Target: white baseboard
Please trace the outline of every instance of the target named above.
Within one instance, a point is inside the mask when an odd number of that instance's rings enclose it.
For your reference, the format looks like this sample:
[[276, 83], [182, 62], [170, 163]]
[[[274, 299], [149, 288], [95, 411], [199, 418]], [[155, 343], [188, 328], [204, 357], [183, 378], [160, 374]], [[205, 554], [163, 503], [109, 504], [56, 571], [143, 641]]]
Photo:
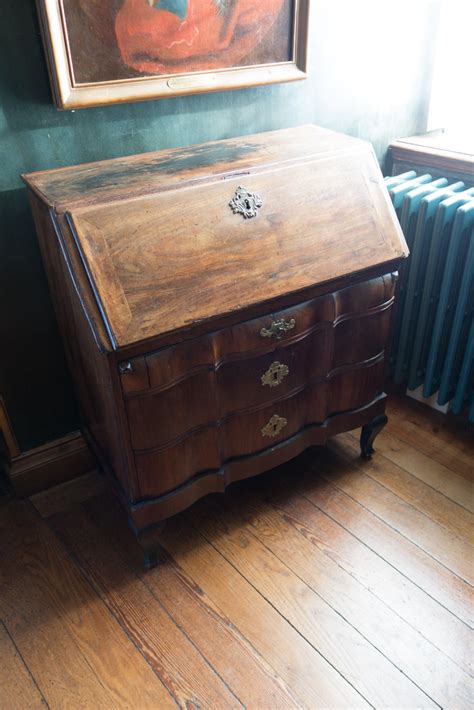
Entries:
[[406, 395], [418, 401], [423, 403], [436, 410], [444, 414], [448, 413], [450, 409], [449, 402], [445, 405], [441, 405], [437, 404], [437, 392], [432, 395], [428, 398], [423, 396], [422, 392], [423, 386], [421, 385], [414, 390], [406, 390]]

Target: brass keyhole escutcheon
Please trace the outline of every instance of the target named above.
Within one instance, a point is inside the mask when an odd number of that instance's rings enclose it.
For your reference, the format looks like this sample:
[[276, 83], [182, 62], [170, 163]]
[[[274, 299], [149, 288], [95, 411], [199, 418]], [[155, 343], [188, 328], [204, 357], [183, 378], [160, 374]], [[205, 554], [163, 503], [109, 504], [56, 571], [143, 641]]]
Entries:
[[246, 219], [250, 219], [256, 217], [258, 209], [263, 205], [263, 201], [257, 193], [251, 192], [239, 185], [235, 192], [234, 197], [230, 200], [229, 204], [234, 214], [239, 213]]
[[262, 436], [270, 437], [272, 438], [277, 436], [287, 424], [287, 419], [276, 414], [274, 414], [270, 419], [266, 425], [261, 429]]
[[289, 375], [289, 370], [288, 366], [277, 361], [274, 361], [269, 367], [267, 371], [261, 376], [261, 381], [263, 386], [267, 385], [270, 387], [275, 387], [281, 384], [285, 376]]

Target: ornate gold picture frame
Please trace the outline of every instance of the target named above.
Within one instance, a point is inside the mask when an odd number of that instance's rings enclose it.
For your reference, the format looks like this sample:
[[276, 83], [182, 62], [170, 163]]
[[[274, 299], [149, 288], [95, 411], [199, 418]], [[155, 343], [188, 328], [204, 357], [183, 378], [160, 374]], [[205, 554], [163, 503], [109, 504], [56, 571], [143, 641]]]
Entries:
[[37, 0], [39, 14], [55, 103], [59, 109], [69, 109], [247, 87], [272, 83], [300, 80], [307, 77], [307, 49], [310, 0]]

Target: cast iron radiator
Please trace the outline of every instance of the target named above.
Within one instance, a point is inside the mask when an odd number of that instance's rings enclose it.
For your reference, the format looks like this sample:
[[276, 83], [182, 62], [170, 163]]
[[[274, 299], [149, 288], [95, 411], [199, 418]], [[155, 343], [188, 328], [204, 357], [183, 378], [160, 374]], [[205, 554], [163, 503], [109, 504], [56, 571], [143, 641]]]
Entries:
[[395, 324], [390, 365], [392, 376], [397, 383], [406, 382], [408, 389], [413, 390], [422, 385], [423, 396], [429, 397], [436, 393], [439, 405], [449, 404], [453, 413], [459, 413], [467, 407], [470, 422], [474, 422], [474, 188], [466, 189], [463, 182], [448, 183], [447, 178], [433, 180], [430, 174], [417, 175], [414, 171], [384, 179], [412, 255], [401, 266], [398, 305], [395, 315]]

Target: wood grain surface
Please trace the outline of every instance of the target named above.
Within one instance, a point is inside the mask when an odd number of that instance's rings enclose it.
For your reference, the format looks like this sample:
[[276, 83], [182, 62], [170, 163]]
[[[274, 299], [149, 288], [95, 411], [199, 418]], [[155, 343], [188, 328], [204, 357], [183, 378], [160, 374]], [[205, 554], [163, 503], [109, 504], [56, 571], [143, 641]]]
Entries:
[[193, 178], [199, 179], [252, 169], [263, 162], [269, 164], [300, 159], [313, 156], [321, 156], [334, 150], [351, 151], [365, 146], [360, 140], [319, 127], [307, 125], [294, 129], [280, 130], [238, 138], [153, 152], [26, 174], [22, 177], [29, 186], [59, 212], [67, 205], [95, 204], [112, 200], [120, 200], [169, 187], [175, 187]]
[[[262, 166], [256, 174], [201, 185], [186, 186], [130, 200], [71, 211], [72, 229], [116, 347], [123, 347], [154, 336], [177, 330], [298, 291], [407, 256], [406, 246], [386, 200], [379, 169], [369, 148], [365, 154], [327, 156], [322, 160], [269, 169]], [[229, 209], [229, 202], [240, 183], [263, 198], [264, 203], [255, 219], [246, 219]]]
[[19, 653], [3, 623], [0, 623], [0, 686], [1, 690], [0, 707], [9, 707], [18, 710], [35, 710], [44, 709], [48, 707], [39, 689]]
[[[436, 521], [436, 509], [428, 516], [367, 474], [360, 464], [357, 465], [358, 471], [355, 476], [353, 470], [341, 467], [326, 474], [328, 478], [339, 488], [379, 516], [385, 518], [390, 525], [408, 539], [414, 542], [432, 557], [456, 574], [461, 579], [472, 585], [474, 578], [474, 569], [472, 563], [472, 547], [470, 540], [454, 534]], [[344, 446], [344, 457], [354, 460], [352, 447], [348, 448], [341, 443], [336, 442], [330, 444], [331, 450], [336, 451], [340, 458]]]
[[[386, 395], [382, 394], [365, 407], [331, 417], [319, 424], [303, 428], [294, 436], [274, 444], [251, 456], [239, 457], [227, 462], [217, 470], [208, 470], [192, 478], [169, 493], [140, 501], [129, 506], [129, 517], [138, 531], [150, 526], [158, 520], [162, 520], [178, 513], [208, 494], [224, 492], [229, 484], [257, 475], [275, 466], [282, 464], [311, 446], [323, 445], [329, 437], [346, 430], [353, 426], [361, 426], [384, 411]], [[155, 490], [156, 483], [155, 466], [159, 459], [153, 458], [148, 472], [145, 465], [139, 472], [145, 475], [143, 481], [147, 481], [146, 474], [148, 473], [150, 490]], [[206, 446], [206, 439], [200, 441], [194, 452], [200, 454]], [[176, 460], [187, 461], [183, 456], [183, 451], [179, 451]], [[173, 457], [170, 461], [165, 461], [165, 465], [172, 465]], [[188, 456], [192, 459], [193, 455], [192, 451]]]
[[[471, 493], [470, 480], [458, 473], [453, 502], [440, 477], [439, 463], [397, 436], [393, 431], [409, 420], [426, 423], [424, 447], [431, 436], [448, 437], [453, 453], [465, 451], [464, 425], [460, 422], [458, 438], [453, 421], [440, 421], [434, 412], [417, 417], [418, 404], [397, 397], [387, 405], [392, 428], [371, 462], [359, 462], [351, 434], [342, 434], [327, 448], [312, 449], [287, 464], [243, 484], [236, 484], [231, 496], [204, 501], [169, 522], [159, 537], [159, 566], [145, 573], [139, 547], [124, 523], [125, 512], [94, 483], [92, 476], [62, 488], [32, 499], [42, 516], [28, 503], [0, 500], [0, 649], [2, 654], [0, 708], [115, 707], [234, 707], [265, 708], [442, 707], [468, 710], [472, 705], [472, 588], [456, 571], [459, 559], [451, 560], [451, 536], [466, 546], [473, 516], [463, 503]], [[426, 523], [444, 552], [442, 563], [426, 544]], [[403, 451], [403, 459], [396, 463], [383, 451]], [[433, 461], [435, 477], [427, 476], [427, 461]]]
[[[120, 626], [107, 610], [100, 598], [86, 582], [56, 537], [27, 503], [13, 503], [3, 509], [0, 518], [0, 575], [1, 581], [0, 616], [30, 672], [33, 676], [48, 705], [58, 707], [131, 707], [137, 705], [144, 708], [175, 707], [171, 696], [129, 637], [123, 634]], [[117, 670], [128, 668], [126, 676]]]

